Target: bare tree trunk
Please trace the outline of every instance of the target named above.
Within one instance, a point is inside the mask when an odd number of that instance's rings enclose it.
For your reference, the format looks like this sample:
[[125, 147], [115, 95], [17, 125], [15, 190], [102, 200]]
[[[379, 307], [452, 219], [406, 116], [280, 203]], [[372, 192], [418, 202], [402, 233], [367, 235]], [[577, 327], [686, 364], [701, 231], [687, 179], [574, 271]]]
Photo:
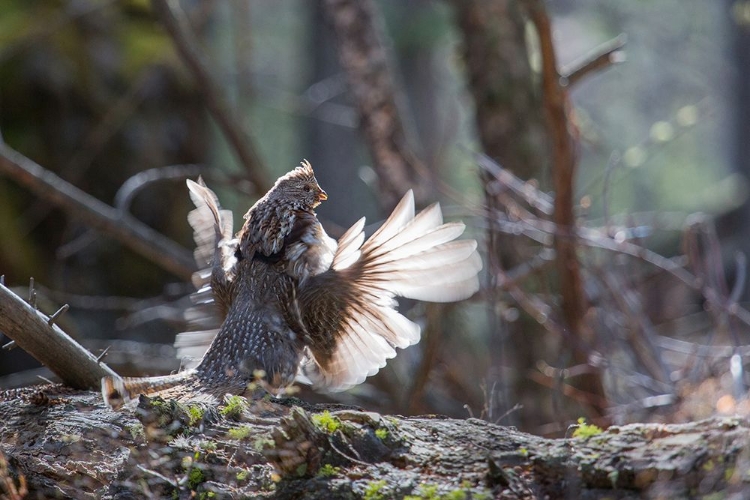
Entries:
[[[458, 22], [463, 32], [469, 84], [475, 99], [477, 126], [485, 152], [521, 179], [542, 178], [548, 165], [555, 193], [553, 218], [557, 228], [554, 241], [564, 337], [554, 339], [574, 364], [586, 366], [591, 351], [589, 330], [584, 320], [587, 308], [580, 267], [576, 253], [574, 203], [573, 195], [577, 160], [574, 139], [569, 130], [566, 90], [561, 85], [551, 35], [550, 23], [543, 3], [534, 1], [518, 2], [496, 0], [492, 1], [454, 1]], [[517, 244], [514, 238], [500, 235], [492, 226], [493, 215], [502, 206], [499, 197], [505, 196], [491, 174], [485, 171], [486, 200], [489, 211], [488, 253], [491, 280], [505, 275], [506, 271], [531, 260], [535, 246]], [[492, 349], [507, 349], [506, 357], [499, 355], [499, 364], [512, 359], [517, 363], [513, 368], [525, 375], [536, 372], [536, 363], [549, 355], [548, 337], [537, 323], [522, 321], [511, 325], [510, 342], [497, 341]], [[557, 408], [538, 408], [541, 388], [527, 385], [526, 380], [519, 380], [505, 405], [520, 401], [536, 423], [562, 417]], [[592, 400], [605, 401], [601, 376], [596, 368], [587, 365], [586, 373], [576, 380], [577, 386]], [[533, 20], [540, 45], [541, 75], [534, 74], [529, 63], [530, 54], [526, 42], [526, 23]], [[490, 282], [490, 305], [495, 306], [499, 300], [495, 282]], [[603, 408], [591, 406], [588, 412], [593, 416], [602, 416]], [[493, 327], [498, 330], [503, 323], [495, 313]]]
[[378, 176], [381, 206], [388, 212], [400, 199], [406, 189], [414, 188], [416, 200], [424, 200], [424, 187], [430, 183], [431, 173], [417, 156], [408, 142], [397, 104], [396, 92], [386, 52], [381, 39], [379, 16], [372, 0], [325, 0], [325, 5], [337, 38], [340, 64], [345, 71], [361, 121], [360, 126], [364, 134], [373, 162], [373, 167]]
[[[726, 105], [729, 113], [733, 136], [727, 141], [731, 152], [729, 156], [732, 168], [746, 178], [750, 175], [750, 22], [738, 13], [742, 11], [745, 4], [730, 0], [726, 0], [725, 5], [728, 26], [730, 55], [726, 59], [734, 62], [729, 83], [730, 91], [725, 93], [729, 97]], [[723, 216], [718, 220], [719, 230], [729, 244], [726, 250], [729, 254], [729, 248], [739, 250], [750, 258], [750, 199], [739, 208]], [[743, 300], [750, 300], [750, 287], [746, 286], [743, 295]]]
[[[311, 99], [315, 99], [319, 104], [317, 112], [306, 118], [307, 149], [321, 185], [330, 193], [334, 193], [339, 205], [350, 208], [352, 211], [342, 211], [324, 203], [318, 208], [318, 213], [324, 220], [334, 222], [344, 229], [354, 222], [353, 214], [374, 215], [379, 207], [367, 186], [359, 178], [359, 173], [355, 167], [358, 163], [358, 154], [363, 148], [354, 122], [347, 124], [344, 118], [348, 115], [340, 97], [346, 87], [346, 79], [337, 58], [335, 33], [326, 24], [326, 14], [323, 0], [317, 0], [308, 4], [311, 11], [311, 26], [319, 26], [323, 28], [310, 30], [311, 37], [309, 47], [313, 64], [308, 90]], [[326, 108], [338, 116], [326, 118]]]
[[[464, 53], [469, 89], [474, 98], [477, 130], [485, 153], [522, 179], [543, 178], [547, 164], [548, 139], [543, 120], [541, 94], [530, 65], [524, 30], [525, 19], [518, 2], [510, 0], [453, 0], [458, 25], [463, 35]], [[513, 237], [502, 234], [490, 224], [487, 233], [487, 249], [489, 274], [488, 297], [492, 332], [491, 349], [493, 372], [489, 374], [488, 387], [501, 387], [498, 412], [502, 414], [517, 403], [523, 405], [522, 416], [510, 414], [510, 422], [520, 417], [528, 428], [550, 421], [554, 414], [553, 409], [540, 406], [542, 401], [549, 401], [548, 391], [529, 381], [525, 374], [544, 356], [546, 331], [535, 321], [523, 315], [519, 321], [505, 323], [497, 306], [501, 300], [497, 282], [499, 274], [520, 264], [529, 257], [529, 246]], [[501, 209], [492, 175], [484, 170], [482, 174], [486, 204], [491, 213]]]
[[[567, 110], [569, 105], [567, 93], [560, 82], [550, 20], [542, 0], [528, 0], [530, 16], [536, 27], [539, 38], [542, 63], [542, 82], [545, 112], [549, 134], [552, 140], [552, 174], [555, 193], [553, 220], [557, 229], [554, 241], [556, 256], [556, 265], [560, 283], [562, 315], [572, 342], [572, 360], [577, 365], [588, 366], [588, 372], [578, 377], [576, 386], [595, 398], [606, 400], [600, 370], [589, 364], [589, 355], [592, 349], [593, 335], [585, 320], [588, 303], [584, 290], [580, 264], [577, 257], [576, 226], [574, 211], [575, 174], [578, 160], [575, 143]], [[606, 409], [592, 406], [588, 411], [595, 416], [603, 416]]]

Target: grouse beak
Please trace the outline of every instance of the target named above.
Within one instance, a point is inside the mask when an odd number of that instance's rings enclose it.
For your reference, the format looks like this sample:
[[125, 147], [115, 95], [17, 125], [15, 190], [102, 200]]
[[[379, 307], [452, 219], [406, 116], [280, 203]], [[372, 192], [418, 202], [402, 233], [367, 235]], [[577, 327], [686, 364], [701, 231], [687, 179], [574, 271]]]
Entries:
[[318, 195], [318, 202], [320, 202], [324, 201], [328, 199], [327, 193], [321, 189], [320, 188]]

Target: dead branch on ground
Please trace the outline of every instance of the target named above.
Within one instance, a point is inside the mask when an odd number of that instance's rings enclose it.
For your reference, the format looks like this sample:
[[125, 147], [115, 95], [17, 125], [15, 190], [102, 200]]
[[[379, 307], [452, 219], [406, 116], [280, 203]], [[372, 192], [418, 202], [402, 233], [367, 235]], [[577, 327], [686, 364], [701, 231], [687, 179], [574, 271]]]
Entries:
[[54, 323], [66, 306], [51, 316], [44, 315], [0, 283], [0, 331], [13, 340], [17, 346], [23, 349], [61, 378], [70, 387], [81, 389], [99, 388], [102, 376], [117, 376], [107, 365], [100, 363], [97, 358], [65, 333]]

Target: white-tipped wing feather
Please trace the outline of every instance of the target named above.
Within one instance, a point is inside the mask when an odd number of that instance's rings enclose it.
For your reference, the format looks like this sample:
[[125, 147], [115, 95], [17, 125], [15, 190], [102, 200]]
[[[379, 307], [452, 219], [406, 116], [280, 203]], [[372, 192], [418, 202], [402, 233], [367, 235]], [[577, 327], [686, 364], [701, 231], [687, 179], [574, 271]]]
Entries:
[[214, 253], [217, 247], [217, 243], [231, 239], [233, 230], [233, 216], [231, 211], [220, 209], [219, 202], [214, 192], [205, 185], [200, 177], [197, 183], [191, 180], [186, 180], [191, 199], [197, 208], [188, 213], [188, 221], [193, 229], [196, 246], [194, 253], [197, 264], [201, 269], [208, 265], [214, 257]]
[[301, 367], [300, 379], [331, 390], [342, 390], [357, 384], [383, 367], [387, 359], [396, 356], [395, 348], [404, 348], [419, 341], [420, 327], [396, 311], [396, 296], [436, 302], [447, 302], [466, 299], [479, 289], [478, 273], [482, 267], [475, 240], [455, 240], [465, 231], [462, 223], [443, 223], [440, 207], [436, 203], [415, 216], [413, 194], [409, 190], [383, 225], [364, 243], [364, 220], [360, 220], [342, 236], [330, 270], [310, 279], [300, 287], [299, 302], [303, 322], [307, 328], [308, 342], [307, 356]]

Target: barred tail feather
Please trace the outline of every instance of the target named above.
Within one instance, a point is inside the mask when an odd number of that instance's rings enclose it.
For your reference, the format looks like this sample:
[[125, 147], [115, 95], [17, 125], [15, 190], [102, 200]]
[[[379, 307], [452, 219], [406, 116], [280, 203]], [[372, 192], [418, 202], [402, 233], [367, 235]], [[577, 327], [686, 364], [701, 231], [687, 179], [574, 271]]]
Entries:
[[179, 373], [170, 375], [153, 377], [136, 377], [130, 378], [110, 377], [103, 377], [101, 383], [103, 399], [108, 406], [114, 409], [118, 409], [141, 394], [147, 395], [157, 393], [174, 387], [183, 383], [193, 375], [193, 371], [187, 370]]

